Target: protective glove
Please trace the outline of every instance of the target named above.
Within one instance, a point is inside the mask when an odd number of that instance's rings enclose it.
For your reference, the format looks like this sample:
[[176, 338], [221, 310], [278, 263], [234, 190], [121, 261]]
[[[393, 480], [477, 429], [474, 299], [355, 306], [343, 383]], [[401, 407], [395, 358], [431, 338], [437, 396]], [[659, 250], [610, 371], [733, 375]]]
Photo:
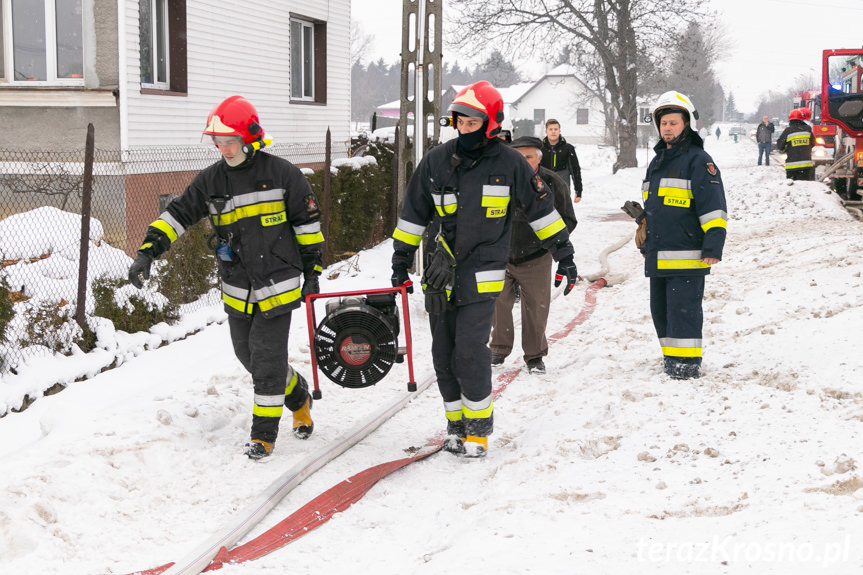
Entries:
[[128, 277], [131, 284], [139, 289], [143, 288], [143, 281], [150, 279], [150, 268], [154, 258], [144, 252], [139, 252], [129, 269]]
[[433, 289], [438, 290], [445, 289], [447, 285], [452, 283], [454, 279], [454, 273], [456, 261], [446, 241], [440, 236], [437, 241], [437, 247], [433, 253], [424, 273], [424, 283]]
[[302, 287], [301, 294], [303, 298], [303, 301], [305, 301], [305, 296], [312, 294], [316, 294], [320, 293], [319, 282], [318, 276], [316, 274], [312, 274], [306, 278]]
[[646, 221], [643, 217], [638, 223], [638, 227], [636, 231], [635, 238], [635, 245], [639, 250], [643, 250], [645, 246], [647, 237], [646, 225]]
[[643, 209], [641, 205], [637, 202], [631, 201], [626, 201], [621, 208], [621, 210], [634, 219], [637, 219], [643, 213]]
[[430, 314], [440, 314], [446, 309], [447, 301], [446, 289], [438, 289], [428, 288], [424, 290], [425, 296], [425, 309]]
[[564, 291], [564, 296], [568, 295], [578, 280], [577, 269], [572, 256], [569, 256], [558, 262], [558, 267], [555, 274], [554, 286], [558, 287], [565, 276], [566, 279], [566, 285]]
[[413, 293], [413, 286], [412, 282], [409, 278], [407, 270], [403, 268], [393, 268], [393, 273], [391, 277], [391, 285], [394, 287], [400, 287], [404, 285], [408, 294]]

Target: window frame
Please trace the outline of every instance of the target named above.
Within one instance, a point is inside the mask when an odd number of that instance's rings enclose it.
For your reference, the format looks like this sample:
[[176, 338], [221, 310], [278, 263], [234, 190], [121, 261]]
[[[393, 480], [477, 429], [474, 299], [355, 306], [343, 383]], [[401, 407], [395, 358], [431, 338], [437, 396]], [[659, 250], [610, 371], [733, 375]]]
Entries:
[[589, 108], [576, 108], [576, 125], [589, 125]]
[[[169, 27], [170, 17], [170, 0], [139, 0], [139, 7], [141, 2], [148, 2], [150, 6], [151, 21], [150, 26], [150, 45], [153, 82], [144, 82], [142, 78], [140, 82], [142, 89], [165, 91], [171, 90], [171, 48], [172, 44]], [[165, 44], [163, 49], [165, 53], [165, 81], [158, 81], [159, 50], [158, 41], [158, 30], [161, 26]], [[160, 2], [163, 6], [163, 22], [157, 22], [158, 11], [157, 6]], [[144, 40], [140, 35], [140, 10], [139, 13], [139, 57]], [[139, 71], [142, 77], [142, 66], [139, 61]]]
[[[165, 82], [145, 83], [140, 81], [141, 66], [139, 61], [139, 82], [141, 94], [146, 95], [169, 96], [177, 96], [184, 97], [188, 95], [187, 59], [187, 0], [165, 0], [165, 45], [166, 58], [165, 65], [167, 77]], [[141, 54], [140, 17], [139, 11], [139, 43], [138, 48], [139, 60]], [[157, 23], [151, 22], [151, 38], [154, 32]], [[150, 1], [151, 11], [155, 6], [153, 0], [139, 0]], [[157, 65], [156, 57], [154, 49], [153, 66]]]
[[57, 21], [56, 0], [42, 0], [45, 20], [45, 50], [46, 80], [15, 80], [14, 75], [14, 53], [15, 49], [12, 20], [12, 0], [0, 0], [0, 26], [2, 30], [0, 41], [3, 45], [0, 54], [0, 58], [3, 58], [2, 75], [0, 75], [0, 86], [31, 87], [83, 87], [85, 83], [85, 70], [83, 65], [86, 60], [86, 43], [83, 39], [84, 31], [84, 1], [81, 2], [81, 26], [82, 42], [81, 51], [82, 73], [80, 78], [59, 78], [57, 74], [58, 59], [57, 54], [58, 45], [57, 38]]
[[[327, 105], [327, 22], [308, 17], [295, 13], [289, 13], [289, 53], [288, 62], [290, 83], [288, 91], [290, 103], [304, 105]], [[311, 79], [311, 95], [294, 96], [294, 84], [295, 76], [293, 62], [294, 56], [293, 51], [293, 27], [295, 23], [301, 24], [304, 30], [308, 27], [311, 31], [311, 41], [312, 53], [309, 59], [311, 69], [309, 75]], [[305, 82], [302, 74], [306, 71], [304, 67], [300, 74], [301, 82]]]
[[[315, 102], [315, 25], [310, 21], [294, 17], [290, 17], [290, 44], [291, 48], [290, 59], [290, 85], [291, 101]], [[294, 40], [293, 36], [295, 23], [301, 26], [302, 35], [299, 44], [303, 51], [300, 55], [299, 59], [302, 67], [301, 73], [295, 75], [294, 64]], [[306, 39], [306, 34], [307, 30], [311, 35], [311, 39], [310, 43], [312, 52], [311, 56], [307, 58], [305, 53]], [[296, 79], [299, 79], [301, 84], [299, 96], [295, 95], [294, 91]], [[306, 94], [306, 78], [307, 74], [311, 79], [310, 94]], [[311, 73], [307, 73], [305, 63], [307, 59], [311, 68]]]

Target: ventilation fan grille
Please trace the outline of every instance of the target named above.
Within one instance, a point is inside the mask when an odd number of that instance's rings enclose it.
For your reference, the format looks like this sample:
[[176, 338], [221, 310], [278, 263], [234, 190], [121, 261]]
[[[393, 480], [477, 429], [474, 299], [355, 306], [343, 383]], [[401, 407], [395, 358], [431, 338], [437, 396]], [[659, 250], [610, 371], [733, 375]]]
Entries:
[[362, 388], [376, 384], [388, 373], [398, 356], [398, 343], [388, 318], [377, 309], [363, 304], [351, 304], [337, 308], [325, 317], [317, 328], [314, 339], [315, 354], [319, 369], [333, 382], [344, 387], [353, 388]]

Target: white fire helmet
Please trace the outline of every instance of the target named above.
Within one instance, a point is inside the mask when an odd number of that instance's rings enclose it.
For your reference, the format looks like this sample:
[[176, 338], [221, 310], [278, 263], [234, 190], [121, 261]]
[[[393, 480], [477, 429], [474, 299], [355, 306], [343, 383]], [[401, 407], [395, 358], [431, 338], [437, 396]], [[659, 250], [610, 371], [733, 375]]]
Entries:
[[691, 123], [691, 128], [695, 131], [698, 117], [698, 112], [689, 97], [676, 91], [668, 91], [659, 96], [652, 107], [651, 114], [655, 127], [659, 132], [659, 121], [662, 115], [671, 111], [678, 112], [683, 112], [684, 120]]

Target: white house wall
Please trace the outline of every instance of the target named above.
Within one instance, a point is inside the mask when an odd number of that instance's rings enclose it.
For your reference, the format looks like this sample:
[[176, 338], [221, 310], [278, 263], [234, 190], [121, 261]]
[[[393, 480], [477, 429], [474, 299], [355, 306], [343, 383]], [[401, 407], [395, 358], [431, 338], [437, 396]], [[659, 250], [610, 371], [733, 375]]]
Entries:
[[[569, 142], [573, 144], [583, 143], [596, 144], [604, 143], [605, 133], [605, 118], [599, 102], [588, 95], [579, 82], [571, 76], [546, 76], [531, 90], [520, 99], [515, 105], [511, 105], [507, 117], [513, 120], [523, 118], [534, 119], [534, 109], [545, 109], [545, 120], [555, 118], [560, 122], [562, 136]], [[588, 108], [588, 124], [581, 125], [577, 124], [577, 108]], [[541, 138], [545, 136], [545, 126], [538, 124], [535, 128], [535, 135]]]
[[[141, 94], [139, 66], [138, 0], [119, 0], [125, 2], [126, 74], [126, 108], [127, 144], [130, 148], [160, 146], [181, 146], [198, 144], [208, 114], [217, 103], [230, 95], [239, 94], [249, 99], [259, 112], [262, 126], [275, 143], [324, 142], [326, 129], [330, 127], [334, 146], [340, 145], [349, 139], [350, 117], [350, 69], [349, 60], [350, 0], [321, 0], [313, 2], [278, 0], [255, 0], [240, 2], [225, 2], [221, 0], [187, 0], [187, 96]], [[289, 22], [291, 13], [327, 22], [327, 104], [290, 104], [290, 55]]]

